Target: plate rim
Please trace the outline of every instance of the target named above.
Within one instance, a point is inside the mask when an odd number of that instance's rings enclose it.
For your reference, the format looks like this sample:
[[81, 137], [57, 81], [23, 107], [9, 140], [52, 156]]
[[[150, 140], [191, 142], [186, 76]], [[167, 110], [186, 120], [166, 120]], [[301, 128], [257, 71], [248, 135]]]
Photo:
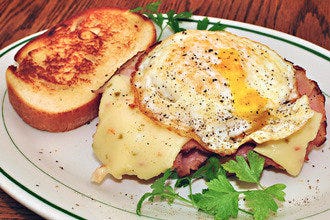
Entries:
[[[5, 171], [4, 167], [0, 167], [0, 185], [3, 191], [4, 191], [27, 208], [36, 213], [44, 217], [52, 217], [52, 212], [50, 211], [60, 212], [61, 217], [71, 217], [77, 219], [84, 219], [84, 218], [53, 203], [44, 198], [18, 181]], [[210, 20], [210, 24], [214, 24], [220, 22], [230, 28], [249, 32], [278, 40], [300, 48], [313, 54], [320, 58], [330, 61], [330, 51], [326, 49], [308, 41], [292, 35], [276, 30], [252, 24], [236, 21], [213, 17], [197, 15], [193, 15], [191, 19], [182, 20], [182, 22], [196, 22], [206, 17]], [[0, 59], [8, 53], [18, 47], [28, 42], [37, 36], [48, 30], [43, 30], [27, 36], [12, 43], [0, 50]], [[47, 212], [39, 207], [33, 207], [22, 199], [23, 196], [16, 195], [12, 192], [17, 190], [17, 188], [24, 191], [26, 196], [31, 197], [37, 200], [36, 203], [46, 205], [51, 209]], [[9, 136], [11, 142], [15, 145], [6, 127], [5, 123], [3, 110], [4, 106], [4, 101], [7, 91], [6, 87], [5, 89], [3, 97], [1, 101], [2, 109], [2, 123], [5, 131], [5, 135]], [[315, 216], [326, 213], [330, 211], [330, 207], [322, 211], [302, 218], [306, 218]], [[149, 217], [148, 215], [143, 217]], [[156, 218], [151, 217], [152, 219]], [[121, 210], [126, 212], [125, 210]]]

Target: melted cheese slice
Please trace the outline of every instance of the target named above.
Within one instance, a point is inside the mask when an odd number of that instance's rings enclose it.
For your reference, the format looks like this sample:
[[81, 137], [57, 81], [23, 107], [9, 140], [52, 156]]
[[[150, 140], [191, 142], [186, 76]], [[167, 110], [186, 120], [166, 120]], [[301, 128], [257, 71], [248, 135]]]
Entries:
[[104, 164], [93, 173], [92, 180], [96, 182], [101, 182], [107, 174], [111, 174], [114, 178], [121, 179], [124, 174], [135, 175], [141, 179], [149, 179], [162, 173], [167, 169], [172, 167], [175, 159], [182, 147], [189, 139], [178, 135], [156, 124], [136, 108], [130, 106], [135, 99], [130, 87], [130, 77], [125, 75], [115, 75], [110, 81], [102, 97], [99, 113], [99, 122], [96, 132], [93, 137], [93, 149], [96, 157]]
[[298, 131], [286, 138], [281, 140], [269, 141], [258, 145], [253, 149], [260, 154], [270, 158], [280, 165], [291, 175], [295, 176], [299, 174], [303, 165], [307, 147], [309, 142], [315, 138], [317, 134], [320, 124], [322, 116], [320, 113], [315, 112], [312, 118], [308, 120], [308, 121], [302, 129]]
[[[167, 169], [172, 167], [175, 159], [181, 148], [190, 138], [180, 136], [157, 124], [142, 113], [137, 109], [130, 106], [134, 100], [134, 96], [130, 86], [130, 77], [126, 75], [115, 75], [108, 84], [101, 101], [99, 113], [99, 123], [96, 132], [93, 137], [93, 149], [96, 157], [104, 164], [93, 173], [92, 180], [96, 182], [101, 182], [106, 175], [110, 174], [117, 179], [121, 179], [123, 175], [135, 175], [141, 179], [149, 179], [162, 173]], [[314, 112], [313, 116], [307, 122], [302, 129], [284, 139], [268, 141], [259, 145], [253, 149], [260, 154], [270, 158], [280, 165], [290, 174], [294, 176], [298, 175], [303, 165], [307, 146], [309, 142], [315, 138], [321, 121], [322, 116], [320, 113]]]

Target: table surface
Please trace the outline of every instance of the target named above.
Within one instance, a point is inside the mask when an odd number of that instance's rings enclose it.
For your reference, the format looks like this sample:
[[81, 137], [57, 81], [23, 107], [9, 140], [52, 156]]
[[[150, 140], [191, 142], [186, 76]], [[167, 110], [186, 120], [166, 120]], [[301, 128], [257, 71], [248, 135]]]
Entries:
[[[160, 12], [165, 12], [171, 9], [175, 10], [176, 12], [191, 11], [193, 14], [239, 21], [253, 24], [281, 31], [304, 39], [330, 50], [330, 0], [230, 0], [168, 0], [161, 3]], [[123, 8], [134, 8], [138, 6], [143, 6], [156, 0], [101, 0], [97, 1], [87, 0], [79, 0], [81, 1], [69, 0], [64, 1], [60, 0], [47, 1], [45, 0], [1, 0], [0, 5], [0, 49], [26, 36], [42, 30], [50, 28], [59, 22], [89, 8], [108, 6]], [[42, 219], [40, 217], [17, 202], [0, 189], [0, 219]]]

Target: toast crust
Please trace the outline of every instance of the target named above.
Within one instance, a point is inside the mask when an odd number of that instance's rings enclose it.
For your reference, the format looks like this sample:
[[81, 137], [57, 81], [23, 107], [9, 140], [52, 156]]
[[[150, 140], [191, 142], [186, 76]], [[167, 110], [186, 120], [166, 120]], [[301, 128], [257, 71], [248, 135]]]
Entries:
[[100, 94], [93, 92], [103, 85], [115, 72], [118, 68], [137, 53], [145, 50], [155, 42], [156, 36], [156, 31], [152, 22], [141, 14], [132, 13], [127, 10], [115, 8], [100, 8], [88, 10], [55, 26], [31, 41], [18, 51], [14, 58], [18, 65], [8, 67], [6, 74], [9, 100], [16, 111], [25, 122], [38, 129], [54, 132], [67, 131], [78, 127], [97, 117]]
[[25, 99], [21, 97], [10, 83], [7, 83], [7, 88], [9, 100], [15, 110], [24, 121], [31, 126], [40, 130], [45, 130], [51, 132], [57, 132], [68, 131], [74, 129], [87, 123], [94, 119], [98, 113], [98, 109], [101, 97], [101, 94], [99, 94], [93, 99], [78, 108], [63, 112], [54, 113], [45, 111], [41, 109], [37, 109], [29, 104]]

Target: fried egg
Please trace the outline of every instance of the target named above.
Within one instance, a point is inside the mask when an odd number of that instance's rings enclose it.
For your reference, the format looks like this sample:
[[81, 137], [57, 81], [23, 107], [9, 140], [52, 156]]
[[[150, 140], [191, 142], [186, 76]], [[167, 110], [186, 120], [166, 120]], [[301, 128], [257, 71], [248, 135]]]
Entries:
[[252, 140], [258, 143], [285, 138], [301, 128], [313, 116], [314, 112], [310, 107], [307, 96], [298, 97], [295, 83], [294, 70], [292, 64], [286, 61], [275, 52], [265, 45], [224, 31], [217, 32], [194, 30], [189, 30], [172, 35], [156, 46], [142, 59], [137, 71], [132, 75], [131, 84], [135, 99], [135, 103], [142, 112], [158, 124], [182, 136], [194, 139], [207, 149], [222, 155], [232, 154], [244, 143]]

